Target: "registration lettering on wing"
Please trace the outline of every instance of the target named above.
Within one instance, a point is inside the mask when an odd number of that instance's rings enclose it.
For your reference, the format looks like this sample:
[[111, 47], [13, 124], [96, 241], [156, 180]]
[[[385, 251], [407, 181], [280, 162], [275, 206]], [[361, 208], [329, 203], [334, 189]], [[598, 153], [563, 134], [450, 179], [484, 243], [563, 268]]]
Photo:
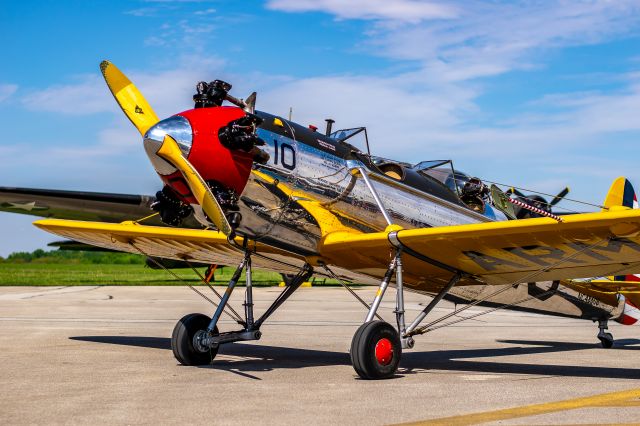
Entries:
[[570, 242], [556, 246], [537, 245], [515, 246], [486, 250], [470, 250], [462, 252], [464, 256], [485, 271], [516, 270], [526, 270], [558, 267], [585, 266], [596, 264], [634, 262], [640, 261], [640, 244], [625, 238], [610, 238], [596, 244], [590, 244], [578, 242]]

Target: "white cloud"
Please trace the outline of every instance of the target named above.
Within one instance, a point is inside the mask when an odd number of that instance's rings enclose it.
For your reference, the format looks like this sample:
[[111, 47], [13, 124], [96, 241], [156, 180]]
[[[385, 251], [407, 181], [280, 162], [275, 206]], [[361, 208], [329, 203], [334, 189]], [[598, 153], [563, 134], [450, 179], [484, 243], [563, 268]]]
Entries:
[[149, 46], [158, 46], [163, 47], [167, 50], [172, 47], [184, 51], [184, 46], [188, 46], [190, 52], [204, 52], [207, 41], [210, 41], [211, 35], [217, 27], [213, 22], [216, 18], [212, 18], [205, 15], [196, 17], [198, 19], [182, 19], [162, 24], [157, 32], [145, 39], [145, 44]]
[[[40, 145], [13, 143], [10, 148], [0, 147], [0, 155], [20, 152], [20, 161], [9, 164], [3, 169], [3, 185], [32, 186], [44, 181], [48, 187], [77, 189], [117, 191], [131, 193], [153, 193], [160, 185], [142, 147], [141, 137], [120, 110], [96, 68], [95, 76], [89, 75], [78, 77], [75, 84], [58, 85], [42, 89], [28, 89], [32, 92], [24, 100], [24, 106], [31, 110], [44, 111], [65, 115], [80, 115], [102, 113], [105, 117], [102, 129], [93, 134], [88, 134], [82, 144], [70, 144], [64, 137], [64, 132], [50, 135], [46, 144]], [[192, 97], [197, 81], [225, 77], [223, 73], [224, 63], [216, 58], [207, 58], [185, 56], [176, 61], [178, 68], [157, 72], [150, 71], [140, 72], [121, 68], [145, 96], [159, 117], [163, 118], [193, 107]], [[65, 173], [55, 173], [59, 164], [64, 164]], [[10, 181], [13, 176], [22, 177], [22, 181]], [[24, 181], [25, 170], [29, 170], [27, 181]]]
[[[633, 2], [573, 2], [569, 8], [564, 2], [542, 4], [530, 2], [497, 6], [493, 3], [458, 3], [458, 14], [446, 21], [428, 21], [398, 25], [394, 15], [377, 14], [373, 30], [368, 33], [369, 46], [394, 59], [412, 59], [415, 65], [411, 70], [387, 75], [383, 73], [323, 76], [298, 79], [292, 77], [254, 74], [229, 75], [223, 62], [215, 58], [202, 62], [202, 55], [180, 58], [176, 64], [167, 62], [162, 72], [124, 70], [147, 97], [159, 116], [163, 117], [191, 107], [195, 81], [221, 78], [235, 84], [233, 91], [239, 97], [253, 90], [258, 90], [258, 109], [286, 116], [291, 105], [294, 109], [294, 120], [323, 128], [323, 119], [329, 117], [337, 120], [336, 128], [367, 125], [373, 153], [414, 163], [424, 159], [454, 158], [459, 166], [481, 176], [529, 186], [538, 183], [551, 192], [556, 184], [569, 178], [579, 182], [588, 179], [606, 190], [608, 176], [622, 172], [640, 180], [636, 165], [640, 150], [619, 136], [620, 132], [640, 132], [640, 125], [636, 118], [640, 105], [640, 76], [628, 74], [617, 92], [585, 92], [540, 94], [539, 99], [522, 105], [522, 112], [505, 113], [497, 123], [489, 125], [477, 103], [484, 91], [481, 78], [502, 74], [514, 69], [531, 68], [543, 60], [538, 53], [564, 46], [604, 41], [631, 31], [636, 18]], [[71, 114], [83, 114], [109, 111], [118, 114], [115, 122], [100, 133], [95, 144], [78, 148], [59, 148], [41, 155], [58, 157], [75, 156], [95, 165], [102, 159], [138, 147], [138, 136], [118, 109], [97, 73], [79, 78], [72, 84], [34, 91], [23, 101], [28, 108]], [[612, 147], [617, 161], [604, 161], [597, 155], [607, 148], [610, 140], [621, 140]], [[341, 18], [347, 17], [345, 9], [332, 12], [338, 3], [328, 2], [313, 3]], [[360, 18], [374, 19], [370, 8], [364, 6]], [[294, 7], [282, 0], [269, 3], [270, 7]], [[584, 193], [583, 198], [599, 199], [601, 195]], [[300, 11], [310, 3], [297, 1]]]
[[366, 34], [370, 53], [398, 60], [414, 61], [427, 74], [454, 80], [472, 79], [502, 74], [514, 69], [528, 69], [535, 66], [538, 55], [548, 49], [601, 42], [611, 37], [636, 32], [640, 21], [640, 3], [634, 0], [604, 1], [572, 1], [560, 0], [544, 2], [519, 1], [511, 2], [479, 1], [474, 2], [460, 1], [441, 3], [405, 0], [393, 2], [364, 0], [352, 1], [328, 0], [271, 0], [266, 7], [287, 12], [303, 12], [320, 11], [332, 14], [341, 19], [374, 19]]
[[640, 5], [634, 1], [600, 2], [570, 2], [559, 1], [541, 3], [537, 2], [497, 3], [467, 3], [463, 13], [456, 19], [444, 22], [423, 23], [419, 25], [397, 26], [382, 22], [372, 33], [371, 42], [381, 54], [396, 59], [418, 60], [424, 68], [452, 74], [452, 79], [468, 79], [500, 74], [515, 69], [526, 69], [531, 67], [541, 52], [562, 47], [596, 43], [614, 36], [634, 32], [640, 19], [638, 13]]
[[214, 14], [216, 13], [216, 9], [212, 8], [208, 8], [208, 9], [197, 11], [193, 14], [201, 16]]
[[17, 91], [18, 87], [18, 85], [12, 84], [0, 84], [0, 103], [3, 102], [9, 98]]
[[157, 15], [158, 11], [158, 8], [150, 7], [143, 7], [145, 8], [140, 8], [129, 10], [124, 12], [124, 14], [139, 17], [149, 17]]
[[[204, 59], [200, 57], [183, 56], [176, 61], [178, 67], [170, 70], [158, 72], [143, 72], [123, 70], [148, 100], [158, 115], [166, 115], [175, 113], [175, 108], [188, 108], [192, 103], [191, 96], [195, 89], [196, 82], [202, 80], [221, 75], [224, 62], [215, 58]], [[30, 110], [51, 112], [68, 115], [85, 115], [120, 111], [100, 74], [96, 69], [96, 73], [75, 77], [76, 83], [57, 85], [42, 89], [32, 89], [22, 100], [23, 105]]]
[[342, 19], [379, 19], [408, 22], [419, 22], [424, 20], [450, 18], [458, 15], [458, 8], [444, 3], [430, 1], [408, 0], [351, 0], [347, 1], [339, 0], [271, 0], [266, 4], [269, 9], [291, 12], [303, 12], [318, 11], [333, 14]]
[[329, 114], [338, 120], [338, 127], [367, 125], [375, 153], [412, 162], [422, 159], [456, 158], [459, 167], [495, 179], [544, 184], [569, 179], [592, 184], [580, 196], [593, 200], [601, 197], [588, 191], [592, 187], [606, 188], [611, 175], [626, 174], [640, 181], [636, 165], [640, 150], [630, 139], [640, 131], [636, 116], [640, 106], [640, 79], [632, 75], [606, 77], [617, 82], [617, 91], [537, 94], [538, 100], [527, 101], [509, 113], [501, 113], [495, 124], [488, 124], [487, 113], [478, 107], [479, 97], [485, 94], [483, 79], [517, 70], [535, 71], [543, 67], [550, 53], [566, 47], [595, 44], [637, 35], [640, 21], [640, 4], [634, 0], [606, 1], [573, 1], [561, 0], [544, 2], [458, 1], [445, 3], [454, 12], [444, 16], [411, 16], [406, 10], [400, 15], [379, 12], [377, 2], [358, 2], [271, 0], [267, 7], [288, 12], [327, 12], [339, 19], [369, 19], [373, 21], [364, 34], [364, 46], [372, 54], [387, 57], [395, 64], [411, 70], [385, 76], [377, 70], [377, 77], [368, 75], [310, 78], [284, 83], [272, 93], [267, 92], [258, 98], [271, 107], [279, 105], [280, 113], [285, 114], [291, 104], [294, 108], [294, 118], [318, 123]]
[[80, 76], [75, 77], [76, 82], [71, 84], [53, 86], [41, 90], [33, 89], [26, 95], [22, 98], [22, 103], [26, 108], [36, 111], [47, 111], [72, 115], [84, 115], [107, 111], [111, 110], [106, 102], [111, 95], [109, 94], [105, 84], [96, 71], [96, 74]]

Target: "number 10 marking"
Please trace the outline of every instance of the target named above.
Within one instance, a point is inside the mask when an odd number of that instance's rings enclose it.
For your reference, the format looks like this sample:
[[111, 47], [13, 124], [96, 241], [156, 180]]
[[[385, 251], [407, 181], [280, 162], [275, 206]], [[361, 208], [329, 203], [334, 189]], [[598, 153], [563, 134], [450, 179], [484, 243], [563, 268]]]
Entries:
[[274, 164], [278, 165], [279, 160], [283, 167], [289, 170], [293, 170], [296, 166], [296, 154], [294, 148], [290, 144], [286, 143], [279, 144], [279, 142], [274, 139], [275, 156], [274, 157]]

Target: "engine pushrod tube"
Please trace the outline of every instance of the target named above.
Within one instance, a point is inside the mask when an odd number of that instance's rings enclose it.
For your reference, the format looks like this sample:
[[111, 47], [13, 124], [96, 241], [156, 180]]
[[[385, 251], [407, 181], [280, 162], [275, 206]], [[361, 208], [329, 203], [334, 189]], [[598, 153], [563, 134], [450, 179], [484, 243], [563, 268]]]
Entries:
[[410, 334], [424, 319], [442, 299], [450, 290], [462, 277], [462, 274], [456, 273], [449, 281], [424, 309], [420, 313], [407, 329], [405, 333]]

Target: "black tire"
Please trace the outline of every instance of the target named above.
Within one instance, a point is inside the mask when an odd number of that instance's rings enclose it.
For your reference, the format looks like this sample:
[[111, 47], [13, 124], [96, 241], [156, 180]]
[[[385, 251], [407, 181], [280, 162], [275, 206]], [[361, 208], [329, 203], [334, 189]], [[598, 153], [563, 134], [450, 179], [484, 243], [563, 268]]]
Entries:
[[[171, 343], [172, 350], [175, 357], [182, 365], [190, 366], [205, 365], [210, 364], [215, 357], [218, 351], [218, 347], [202, 352], [195, 348], [193, 343], [193, 339], [197, 332], [202, 330], [206, 330], [211, 320], [208, 316], [196, 313], [194, 314], [189, 314], [180, 319], [175, 326], [172, 334]], [[217, 326], [214, 330], [214, 334], [218, 334]]]
[[610, 333], [604, 333], [603, 337], [598, 336], [601, 342], [602, 347], [608, 349], [613, 347], [614, 341], [613, 335]]
[[351, 346], [350, 354], [353, 367], [358, 375], [364, 379], [385, 379], [393, 377], [396, 373], [401, 356], [402, 351], [400, 338], [398, 332], [388, 323], [381, 321], [371, 321], [360, 326], [354, 335]]

